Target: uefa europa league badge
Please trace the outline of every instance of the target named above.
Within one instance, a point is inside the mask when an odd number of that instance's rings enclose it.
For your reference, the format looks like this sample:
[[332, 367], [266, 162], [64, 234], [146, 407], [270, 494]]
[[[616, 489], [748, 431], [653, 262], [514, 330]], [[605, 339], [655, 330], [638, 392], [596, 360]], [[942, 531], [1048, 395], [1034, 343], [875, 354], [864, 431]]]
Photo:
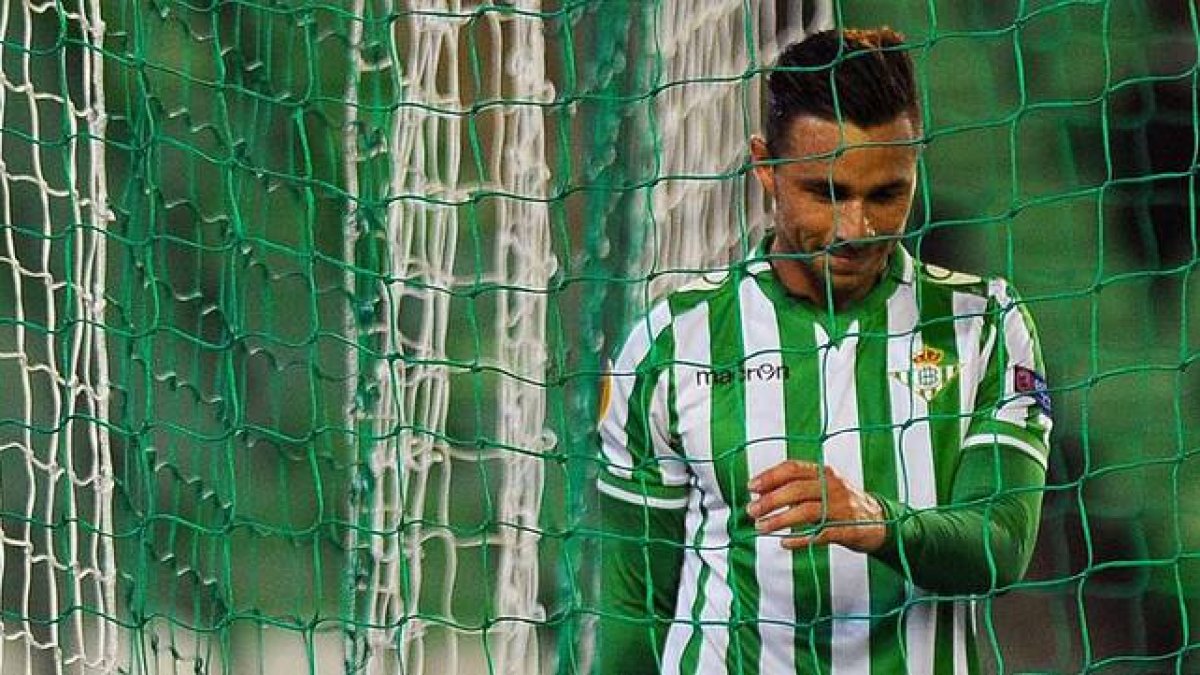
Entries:
[[946, 353], [940, 350], [926, 345], [912, 357], [911, 369], [901, 371], [892, 371], [891, 375], [898, 381], [912, 389], [914, 393], [927, 402], [932, 401], [959, 372], [959, 364], [941, 365]]

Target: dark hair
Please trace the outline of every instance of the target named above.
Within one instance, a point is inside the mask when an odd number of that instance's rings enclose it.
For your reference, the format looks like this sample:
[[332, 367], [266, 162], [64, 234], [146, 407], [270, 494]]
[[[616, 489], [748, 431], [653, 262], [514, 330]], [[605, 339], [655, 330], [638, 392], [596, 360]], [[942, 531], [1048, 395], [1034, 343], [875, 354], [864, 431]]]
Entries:
[[796, 117], [810, 115], [831, 121], [842, 120], [865, 128], [890, 122], [903, 114], [909, 115], [915, 129], [920, 130], [922, 124], [914, 77], [914, 68], [902, 35], [887, 27], [869, 30], [832, 30], [815, 33], [785, 48], [767, 79], [767, 110], [765, 132], [768, 149], [777, 157], [790, 124]]

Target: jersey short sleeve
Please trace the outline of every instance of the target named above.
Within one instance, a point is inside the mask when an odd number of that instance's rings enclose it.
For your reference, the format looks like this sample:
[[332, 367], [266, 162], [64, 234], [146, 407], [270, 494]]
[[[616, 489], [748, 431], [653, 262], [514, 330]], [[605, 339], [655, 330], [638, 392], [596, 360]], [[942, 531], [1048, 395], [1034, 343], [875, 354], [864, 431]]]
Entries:
[[638, 321], [613, 361], [606, 376], [607, 399], [599, 425], [601, 467], [598, 485], [600, 492], [624, 501], [656, 508], [676, 509], [686, 507], [690, 475], [686, 463], [672, 440], [670, 411], [673, 394], [671, 359], [673, 354], [670, 308], [663, 302]]
[[979, 446], [1001, 446], [1013, 448], [1030, 456], [1045, 468], [1047, 463], [1049, 436], [1052, 425], [1052, 406], [1041, 351], [1032, 317], [1026, 307], [1002, 279], [989, 282], [989, 299], [982, 351], [985, 362], [975, 407], [963, 445], [964, 450]]

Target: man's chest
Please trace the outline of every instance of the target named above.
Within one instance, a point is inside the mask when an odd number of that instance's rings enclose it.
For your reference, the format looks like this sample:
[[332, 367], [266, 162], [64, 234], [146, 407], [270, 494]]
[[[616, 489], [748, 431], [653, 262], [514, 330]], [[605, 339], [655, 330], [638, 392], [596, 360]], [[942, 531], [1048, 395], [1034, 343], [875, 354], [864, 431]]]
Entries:
[[967, 348], [978, 343], [978, 336], [950, 332], [945, 338], [916, 331], [892, 335], [885, 331], [848, 333], [833, 341], [818, 328], [807, 342], [789, 338], [755, 342], [754, 336], [746, 336], [738, 350], [711, 349], [709, 357], [677, 361], [673, 373], [674, 401], [673, 440], [691, 464], [700, 489], [719, 492], [725, 501], [744, 501], [744, 483], [757, 472], [786, 460], [816, 462], [846, 469], [866, 489], [901, 495], [918, 486], [933, 499], [947, 478], [971, 414], [982, 367], [977, 351]]

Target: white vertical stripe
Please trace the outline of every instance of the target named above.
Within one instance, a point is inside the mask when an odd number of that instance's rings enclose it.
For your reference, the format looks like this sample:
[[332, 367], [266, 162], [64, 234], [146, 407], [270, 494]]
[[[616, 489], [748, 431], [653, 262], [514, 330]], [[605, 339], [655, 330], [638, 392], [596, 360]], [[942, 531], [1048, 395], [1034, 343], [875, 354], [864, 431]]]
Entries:
[[[745, 418], [748, 443], [746, 454], [748, 475], [752, 477], [787, 459], [784, 382], [780, 369], [783, 365], [778, 326], [774, 307], [753, 278], [746, 278], [739, 287], [742, 335], [745, 352]], [[757, 615], [761, 644], [759, 673], [795, 673], [795, 612], [792, 552], [782, 547], [778, 535], [755, 537], [755, 572], [757, 585], [760, 591]]]
[[962, 601], [954, 603], [953, 616], [953, 658], [955, 675], [969, 675], [966, 635], [966, 613], [968, 604]]
[[[711, 387], [697, 386], [697, 373], [711, 369], [711, 361], [708, 305], [702, 304], [678, 317], [676, 321], [677, 335], [687, 337], [676, 341], [677, 409], [684, 456], [689, 459], [698, 489], [692, 491], [685, 523], [689, 544], [700, 544], [699, 553], [691, 549], [685, 552], [680, 591], [676, 605], [676, 621], [670, 629], [664, 649], [664, 675], [678, 675], [683, 652], [694, 633], [691, 613], [698, 599], [703, 599], [700, 614], [701, 645], [699, 663], [701, 672], [716, 668], [723, 668], [729, 639], [728, 627], [732, 598], [728, 584], [730, 535], [727, 529], [728, 509], [718, 489], [712, 462], [711, 418], [712, 414]], [[710, 577], [704, 589], [698, 587], [701, 569], [710, 568]], [[708, 519], [702, 523], [701, 505], [707, 510]]]
[[[888, 383], [893, 430], [899, 501], [916, 509], [927, 508], [937, 505], [937, 496], [932, 443], [927, 402], [907, 384], [905, 378], [911, 376], [912, 357], [924, 348], [923, 339], [917, 330], [919, 319], [914, 286], [908, 285], [900, 288], [888, 301]], [[936, 626], [936, 604], [927, 600], [923, 590], [908, 582], [903, 620], [905, 633], [907, 672], [911, 675], [932, 674], [934, 669]]]
[[[953, 314], [957, 317], [970, 317], [958, 320], [954, 323], [960, 367], [960, 409], [963, 413], [961, 423], [961, 436], [965, 439], [971, 419], [970, 413], [975, 409], [977, 392], [987, 367], [986, 360], [979, 352], [982, 333], [985, 328], [984, 315], [987, 309], [987, 298], [969, 293], [954, 293], [952, 297]], [[956, 675], [967, 675], [966, 639], [973, 640], [977, 632], [974, 617], [974, 604], [955, 603], [954, 613], [954, 650]], [[963, 618], [963, 611], [970, 612], [971, 620], [969, 628]]]
[[979, 295], [957, 292], [952, 294], [952, 309], [955, 317], [963, 317], [954, 322], [956, 345], [960, 367], [959, 377], [960, 387], [961, 435], [965, 439], [971, 420], [971, 412], [975, 409], [977, 392], [987, 366], [979, 353], [981, 336], [984, 329], [984, 314], [987, 308], [987, 298]]
[[[864, 483], [855, 376], [857, 337], [857, 321], [851, 327], [839, 346], [834, 346], [820, 324], [814, 324], [821, 362], [819, 370], [822, 390], [821, 411], [826, 438], [824, 448], [825, 463], [851, 484], [862, 487]], [[866, 555], [832, 544], [829, 548], [831, 605], [833, 617], [831, 675], [867, 674], [870, 669], [870, 608], [868, 563]]]
[[671, 318], [669, 307], [665, 301], [655, 306], [646, 317], [635, 326], [612, 367], [611, 382], [611, 402], [599, 429], [604, 457], [608, 463], [607, 470], [616, 475], [627, 480], [632, 480], [632, 468], [635, 462], [627, 447], [628, 441], [626, 430], [631, 395], [636, 378], [635, 369], [648, 353], [654, 341], [670, 322]]

